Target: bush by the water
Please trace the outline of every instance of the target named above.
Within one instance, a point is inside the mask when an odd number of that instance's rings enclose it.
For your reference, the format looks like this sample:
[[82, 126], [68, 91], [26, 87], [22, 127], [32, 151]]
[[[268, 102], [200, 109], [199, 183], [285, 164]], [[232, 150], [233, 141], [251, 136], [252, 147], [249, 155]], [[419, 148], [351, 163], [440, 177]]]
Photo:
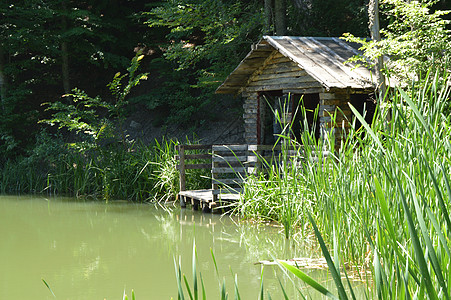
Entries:
[[[7, 161], [0, 169], [0, 193], [34, 193], [57, 194], [108, 200], [113, 199], [120, 199], [136, 201], [165, 200], [173, 199], [178, 191], [178, 175], [175, 158], [177, 141], [170, 140], [156, 141], [150, 145], [145, 145], [141, 143], [129, 143], [126, 147], [121, 143], [108, 146], [104, 145], [85, 151], [72, 148], [64, 142], [61, 137], [42, 132], [37, 140], [35, 147], [29, 156]], [[187, 172], [187, 187], [198, 188], [204, 185], [208, 186], [208, 182], [200, 176], [201, 169], [194, 172]]]

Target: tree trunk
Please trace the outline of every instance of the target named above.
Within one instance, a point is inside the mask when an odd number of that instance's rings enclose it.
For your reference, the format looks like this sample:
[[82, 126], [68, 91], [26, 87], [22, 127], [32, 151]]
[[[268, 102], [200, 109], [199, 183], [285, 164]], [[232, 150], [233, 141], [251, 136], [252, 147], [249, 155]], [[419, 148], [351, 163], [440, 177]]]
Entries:
[[271, 29], [273, 17], [272, 0], [264, 0], [265, 18], [265, 32], [266, 34], [270, 34], [271, 33]]
[[275, 11], [275, 27], [276, 35], [281, 36], [285, 35], [286, 33], [286, 0], [275, 0], [274, 13]]
[[4, 103], [6, 96], [6, 77], [5, 77], [3, 72], [4, 68], [4, 61], [3, 46], [0, 42], [0, 102], [2, 110], [4, 110]]
[[[61, 44], [61, 48], [62, 70], [62, 77], [64, 93], [67, 94], [71, 92], [70, 81], [69, 55], [68, 52], [68, 45], [67, 41], [63, 38], [62, 37]], [[67, 31], [67, 8], [66, 3], [64, 0], [62, 3], [62, 11], [63, 15], [61, 20], [62, 30], [63, 33]]]
[[67, 94], [71, 92], [70, 81], [69, 73], [70, 75], [69, 66], [69, 60], [67, 42], [63, 41], [61, 44], [62, 62], [62, 76], [64, 93]]
[[[379, 0], [370, 0], [368, 13], [369, 17], [369, 28], [371, 32], [371, 36], [372, 40], [377, 41], [381, 40], [380, 32], [379, 19]], [[379, 99], [382, 100], [385, 95], [386, 90], [385, 79], [382, 72], [383, 66], [383, 57], [379, 57], [376, 63], [376, 68], [375, 73], [377, 80], [377, 89], [379, 93]]]

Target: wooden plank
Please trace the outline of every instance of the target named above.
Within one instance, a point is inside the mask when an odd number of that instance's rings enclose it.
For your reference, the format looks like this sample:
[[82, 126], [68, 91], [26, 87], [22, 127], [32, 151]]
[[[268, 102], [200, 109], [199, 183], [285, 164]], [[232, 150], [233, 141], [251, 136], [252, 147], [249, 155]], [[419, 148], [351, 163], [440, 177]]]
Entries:
[[257, 106], [257, 101], [251, 103], [247, 103], [243, 104], [243, 109], [246, 110], [253, 109], [257, 109], [258, 105]]
[[251, 163], [264, 162], [261, 160], [264, 160], [266, 162], [270, 162], [276, 158], [273, 156], [249, 156], [247, 162], [246, 161], [246, 166]]
[[[258, 112], [258, 108], [254, 108], [252, 109], [245, 109], [245, 113], [249, 115], [256, 115]], [[250, 117], [245, 117], [248, 118]]]
[[291, 93], [292, 94], [309, 94], [320, 93], [324, 91], [324, 88], [322, 87], [318, 87], [316, 88], [284, 88], [282, 91], [287, 94]]
[[247, 160], [247, 156], [214, 156], [212, 160], [214, 161], [212, 162], [244, 162]]
[[185, 150], [207, 150], [211, 149], [212, 145], [204, 145], [196, 144], [194, 145], [180, 145], [178, 146], [183, 146]]
[[183, 145], [179, 145], [178, 150], [179, 148], [179, 159], [180, 163], [179, 168], [179, 187], [180, 191], [185, 191], [186, 189], [186, 184], [185, 165], [185, 158], [184, 160], [185, 154], [185, 150]]
[[251, 50], [256, 51], [261, 51], [265, 52], [270, 51], [270, 52], [274, 51], [274, 48], [268, 44], [254, 44], [252, 45], [251, 46]]
[[212, 195], [213, 195], [212, 190], [208, 189], [209, 190], [197, 190], [183, 191], [179, 192], [179, 195], [184, 197], [187, 198], [195, 199], [199, 201], [204, 201], [206, 202], [211, 201]]
[[218, 184], [224, 184], [228, 185], [233, 184], [240, 184], [244, 182], [244, 178], [239, 178], [240, 177], [236, 178], [231, 178], [217, 179], [213, 180]]
[[[191, 160], [195, 159], [204, 160], [211, 159], [211, 154], [185, 154], [185, 160]], [[179, 155], [175, 155], [175, 159], [178, 160], [179, 160], [180, 156]]]
[[207, 160], [211, 159], [211, 154], [188, 154], [186, 155], [185, 156], [185, 160], [191, 160], [195, 159], [202, 160]]
[[244, 120], [256, 120], [257, 118], [256, 114], [252, 114], [247, 112], [242, 115], [242, 116]]
[[250, 151], [254, 151], [269, 150], [273, 150], [274, 146], [275, 145], [248, 145], [248, 150]]
[[[331, 75], [333, 79], [329, 82], [336, 83], [332, 86], [341, 87], [356, 87], [356, 83], [343, 71], [343, 66], [335, 64], [331, 61], [330, 57], [321, 53], [321, 49], [317, 47], [312, 47], [309, 40], [305, 38], [291, 39], [290, 43], [298, 49], [302, 47], [307, 47], [315, 50], [308, 54], [313, 57], [315, 62], [317, 66], [323, 70], [322, 74], [326, 72]], [[316, 66], [314, 70], [318, 69]], [[359, 83], [357, 86], [361, 86]]]
[[254, 91], [252, 92], [263, 91], [279, 90], [290, 89], [296, 89], [315, 88], [319, 88], [321, 87], [319, 83], [317, 82], [298, 82], [300, 83], [284, 84], [263, 85], [255, 86], [250, 86], [245, 89], [248, 91]]
[[211, 169], [212, 167], [213, 166], [209, 163], [204, 163], [206, 164], [185, 164], [185, 169]]
[[260, 73], [265, 74], [275, 73], [277, 74], [281, 73], [299, 71], [304, 69], [299, 66], [299, 65], [291, 61], [289, 62], [282, 63], [275, 65], [270, 65], [266, 68]]
[[273, 73], [267, 73], [269, 74], [264, 73], [253, 77], [252, 78], [253, 81], [266, 80], [276, 78], [284, 78], [288, 77], [291, 78], [310, 77], [309, 81], [313, 81], [317, 80], [315, 79], [309, 75], [303, 70], [297, 70], [293, 71], [285, 72], [279, 74]]
[[233, 168], [227, 168], [223, 167], [225, 168], [212, 168], [212, 173], [216, 175], [218, 174], [222, 174], [235, 173], [246, 172], [246, 168], [242, 167]]
[[238, 194], [243, 190], [240, 188], [229, 188], [231, 189], [214, 190], [213, 191], [213, 195], [222, 195], [226, 194], [226, 195], [230, 193], [231, 194]]
[[[273, 51], [263, 63], [257, 68], [255, 70], [253, 73], [253, 75], [261, 74], [262, 71], [266, 68], [268, 64], [274, 57], [278, 52], [277, 51]], [[247, 81], [242, 83], [242, 88], [237, 92], [240, 93], [246, 88], [249, 83], [251, 79], [251, 75], [250, 77]]]
[[290, 38], [282, 39], [279, 38], [275, 39], [271, 37], [268, 37], [268, 41], [284, 55], [291, 58], [294, 62], [298, 63], [303, 68], [326, 87], [338, 87], [343, 88], [347, 87], [343, 83], [338, 81], [334, 76], [329, 73], [311, 57], [312, 51], [308, 52], [309, 48]]
[[246, 163], [244, 162], [237, 161], [233, 162], [229, 162], [215, 163], [214, 167], [212, 168], [232, 168], [234, 169], [242, 167]]
[[213, 145], [212, 147], [212, 151], [216, 153], [216, 152], [223, 151], [243, 151], [247, 150], [247, 145]]
[[285, 58], [287, 57], [285, 56], [279, 52], [277, 50], [277, 53], [273, 55], [274, 60], [275, 59], [284, 57]]
[[299, 77], [281, 77], [276, 74], [275, 75], [267, 76], [267, 78], [265, 79], [253, 80], [255, 81], [250, 82], [248, 86], [253, 87], [251, 86], [262, 85], [267, 85], [282, 84], [291, 85], [301, 83], [317, 83], [314, 87], [322, 87], [321, 84], [312, 77], [308, 75], [303, 76]]
[[288, 57], [284, 56], [279, 53], [279, 55], [276, 55], [272, 58], [268, 60], [267, 65], [268, 66], [274, 64], [278, 64], [288, 62], [290, 62], [290, 59]]

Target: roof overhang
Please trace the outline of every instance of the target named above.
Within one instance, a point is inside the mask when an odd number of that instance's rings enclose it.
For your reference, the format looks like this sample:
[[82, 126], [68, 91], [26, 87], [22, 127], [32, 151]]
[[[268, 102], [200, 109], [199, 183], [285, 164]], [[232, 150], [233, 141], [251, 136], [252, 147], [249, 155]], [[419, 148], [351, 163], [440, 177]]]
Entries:
[[235, 69], [217, 89], [215, 93], [232, 94], [238, 94], [248, 83], [253, 73], [263, 66], [265, 61], [275, 49], [291, 60], [315, 79], [327, 90], [334, 89], [343, 89], [347, 88], [354, 89], [375, 89], [376, 85], [376, 79], [373, 71], [367, 68], [348, 62], [351, 57], [362, 54], [358, 49], [358, 44], [349, 43], [334, 37], [304, 37], [282, 36], [264, 36], [257, 44], [252, 46], [251, 50]]

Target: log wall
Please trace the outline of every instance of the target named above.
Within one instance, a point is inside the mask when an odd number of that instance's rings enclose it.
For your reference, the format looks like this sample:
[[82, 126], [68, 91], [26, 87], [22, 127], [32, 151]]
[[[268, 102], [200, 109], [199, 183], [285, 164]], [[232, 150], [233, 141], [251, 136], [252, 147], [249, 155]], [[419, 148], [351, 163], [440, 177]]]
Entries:
[[[295, 63], [275, 50], [265, 61], [262, 66], [255, 71], [247, 82], [240, 91], [245, 100], [243, 105], [244, 111], [243, 117], [245, 124], [245, 141], [249, 144], [255, 144], [259, 143], [258, 137], [263, 136], [264, 128], [261, 128], [262, 124], [258, 124], [264, 115], [264, 105], [259, 105], [259, 92], [272, 91], [282, 91], [283, 94], [309, 94], [318, 93], [320, 98], [319, 109], [320, 134], [321, 138], [327, 138], [329, 133], [333, 133], [336, 138], [342, 138], [349, 129], [351, 125], [352, 113], [348, 105], [351, 93], [364, 93], [369, 92], [364, 90], [335, 89], [331, 90], [326, 90], [318, 81], [308, 74]], [[265, 101], [260, 98], [260, 102]]]

